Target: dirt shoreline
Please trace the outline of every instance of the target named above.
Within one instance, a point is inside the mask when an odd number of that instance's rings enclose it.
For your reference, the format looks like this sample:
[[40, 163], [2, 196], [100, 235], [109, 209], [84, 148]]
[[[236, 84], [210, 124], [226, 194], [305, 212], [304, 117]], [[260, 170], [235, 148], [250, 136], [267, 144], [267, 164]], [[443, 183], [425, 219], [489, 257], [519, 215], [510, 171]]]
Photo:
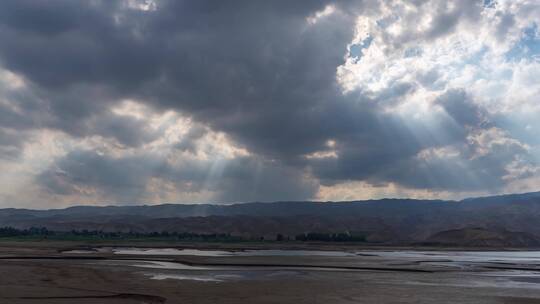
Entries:
[[[65, 250], [100, 246], [96, 244], [65, 242], [48, 242], [31, 243], [12, 242], [0, 244], [0, 303], [20, 304], [35, 303], [53, 304], [66, 303], [232, 303], [238, 304], [247, 303], [333, 303], [337, 304], [368, 303], [481, 303], [540, 304], [540, 290], [538, 280], [519, 277], [515, 279], [506, 278], [502, 285], [499, 276], [480, 276], [486, 272], [511, 271], [516, 268], [540, 274], [540, 268], [536, 265], [504, 265], [488, 263], [462, 268], [443, 259], [404, 259], [384, 258], [372, 255], [360, 255], [341, 257], [316, 256], [186, 256], [116, 255], [110, 252], [97, 252], [93, 254], [67, 254]], [[212, 274], [220, 268], [233, 269], [226, 271], [238, 274], [247, 273], [245, 277], [218, 281], [201, 281], [186, 279], [152, 279], [153, 274], [160, 273], [174, 276], [178, 273], [189, 275], [205, 275]], [[158, 261], [192, 266], [206, 266], [209, 270], [184, 270], [145, 268], [133, 267], [134, 263], [149, 263]], [[205, 248], [198, 244], [197, 249], [221, 249], [233, 247], [237, 250], [247, 250], [245, 246], [220, 245], [214, 244]], [[125, 246], [190, 248], [185, 244], [178, 246], [147, 244], [119, 244]], [[301, 247], [301, 249], [328, 250], [327, 246]], [[268, 248], [258, 244], [256, 249], [276, 249], [273, 245]]]
[[421, 246], [386, 244], [372, 244], [341, 242], [245, 242], [197, 242], [175, 241], [171, 242], [167, 241], [94, 241], [71, 241], [45, 240], [37, 241], [33, 240], [9, 241], [2, 241], [0, 238], [0, 248], [26, 247], [35, 249], [38, 248], [66, 250], [87, 249], [105, 247], [127, 248], [131, 247], [146, 248], [183, 248], [217, 250], [234, 251], [251, 250], [272, 249], [295, 250], [313, 250], [336, 251], [389, 250], [432, 251], [540, 251], [540, 247], [474, 247], [452, 246]]

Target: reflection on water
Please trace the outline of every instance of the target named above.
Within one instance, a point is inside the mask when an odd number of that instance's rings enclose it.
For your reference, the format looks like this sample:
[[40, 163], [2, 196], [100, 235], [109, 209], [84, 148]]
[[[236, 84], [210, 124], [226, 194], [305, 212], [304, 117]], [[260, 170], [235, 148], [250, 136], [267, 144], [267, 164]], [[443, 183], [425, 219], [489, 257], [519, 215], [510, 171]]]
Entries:
[[217, 257], [234, 256], [310, 256], [345, 257], [356, 257], [380, 259], [380, 258], [404, 260], [446, 260], [456, 262], [507, 262], [514, 263], [516, 262], [540, 264], [540, 251], [425, 251], [403, 250], [364, 250], [355, 252], [337, 251], [311, 250], [247, 250], [235, 251], [213, 250], [188, 249], [166, 248], [143, 248], [133, 247], [129, 248], [115, 247], [104, 247], [92, 249], [66, 251], [63, 253], [75, 254], [112, 253], [120, 255], [193, 256]]
[[168, 262], [160, 261], [142, 261], [132, 265], [130, 265], [134, 267], [145, 268], [163, 269], [186, 270], [206, 270], [215, 269], [215, 267], [192, 266], [181, 263]]
[[414, 260], [448, 260], [456, 262], [508, 262], [512, 263], [519, 262], [540, 264], [540, 251], [405, 251], [379, 251], [367, 250], [365, 251], [360, 251], [359, 254], [363, 254], [376, 256], [380, 258], [407, 259]]
[[228, 251], [210, 250], [186, 249], [164, 248], [112, 248], [110, 249], [114, 254], [127, 255], [177, 255], [200, 256], [207, 256], [211, 257], [226, 256], [232, 256], [236, 253]]
[[232, 251], [207, 250], [189, 249], [161, 248], [112, 248], [110, 249], [114, 254], [129, 255], [179, 255], [202, 256], [214, 257], [227, 256], [318, 256], [341, 257], [351, 257], [356, 255], [353, 253], [338, 251], [301, 250], [254, 250]]
[[339, 257], [348, 257], [357, 256], [353, 253], [340, 251], [328, 251], [306, 250], [249, 250], [243, 251], [238, 253], [238, 255], [243, 256], [318, 256]]
[[296, 271], [290, 271], [275, 269], [245, 269], [239, 267], [235, 269], [223, 270], [219, 271], [215, 269], [211, 271], [196, 271], [168, 272], [158, 272], [154, 271], [144, 272], [143, 274], [150, 277], [151, 279], [160, 280], [170, 279], [177, 280], [188, 280], [212, 282], [237, 281], [240, 280], [267, 279], [273, 280], [291, 276], [298, 277], [305, 274], [304, 272]]
[[159, 274], [147, 273], [146, 275], [150, 276], [152, 278], [150, 279], [159, 280], [171, 279], [178, 280], [192, 280], [196, 281], [213, 282], [220, 282], [224, 280], [216, 277], [208, 276], [185, 275], [175, 274]]
[[294, 276], [297, 277], [310, 272], [333, 272], [344, 271], [344, 269], [328, 267], [324, 268], [295, 266], [290, 267], [276, 266], [193, 266], [178, 262], [137, 260], [108, 260], [104, 261], [93, 261], [92, 264], [105, 266], [109, 267], [114, 266], [123, 266], [147, 269], [143, 274], [157, 280], [173, 279], [182, 280], [191, 280], [220, 282], [228, 280], [266, 279], [276, 279], [280, 277]]
[[124, 260], [109, 260], [103, 261], [92, 262], [95, 264], [107, 266], [125, 266], [148, 269], [141, 274], [156, 280], [164, 280], [168, 279], [181, 280], [188, 280], [212, 282], [220, 282], [232, 280], [261, 279], [267, 278], [270, 279], [275, 279], [279, 277], [292, 276], [298, 276], [302, 274], [302, 267], [294, 268], [297, 270], [284, 269], [277, 267], [253, 267], [231, 266], [192, 266], [177, 262], [154, 261]]
[[279, 277], [288, 276], [297, 276], [300, 274], [298, 272], [274, 271], [266, 271], [257, 273], [253, 272], [249, 272], [222, 274], [211, 273], [207, 274], [186, 273], [182, 274], [168, 273], [159, 273], [147, 272], [143, 274], [148, 276], [152, 279], [157, 280], [164, 280], [168, 279], [179, 280], [188, 280], [210, 282], [216, 282], [233, 281], [251, 279], [259, 279], [264, 278], [275, 279]]

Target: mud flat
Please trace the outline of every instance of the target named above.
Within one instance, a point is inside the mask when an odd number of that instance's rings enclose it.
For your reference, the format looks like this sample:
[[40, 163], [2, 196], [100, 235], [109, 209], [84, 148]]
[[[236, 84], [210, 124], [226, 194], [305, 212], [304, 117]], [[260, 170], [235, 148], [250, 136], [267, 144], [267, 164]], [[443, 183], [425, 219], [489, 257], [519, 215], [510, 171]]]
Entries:
[[540, 303], [540, 253], [497, 251], [484, 252], [387, 250], [360, 250], [353, 248], [343, 251], [316, 250], [312, 252], [307, 247], [299, 251], [282, 251], [276, 248], [257, 250], [241, 248], [226, 251], [221, 248], [195, 248], [119, 247], [96, 247], [68, 244], [43, 243], [33, 244], [0, 244], [0, 303], [338, 303], [514, 303], [519, 304]]

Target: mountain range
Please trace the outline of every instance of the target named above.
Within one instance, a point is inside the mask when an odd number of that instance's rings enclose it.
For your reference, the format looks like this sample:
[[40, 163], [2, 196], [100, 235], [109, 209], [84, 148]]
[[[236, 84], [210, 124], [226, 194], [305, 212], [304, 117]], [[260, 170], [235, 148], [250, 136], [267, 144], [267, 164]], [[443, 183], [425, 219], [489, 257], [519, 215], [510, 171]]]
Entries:
[[389, 244], [418, 244], [472, 246], [501, 246], [524, 247], [540, 246], [540, 192], [464, 199], [460, 201], [397, 199], [339, 202], [301, 202], [243, 203], [230, 205], [216, 204], [174, 204], [131, 206], [76, 206], [63, 209], [37, 210], [8, 208], [0, 210], [0, 225], [23, 229], [31, 227], [45, 227], [52, 231], [95, 230], [113, 232], [133, 232], [148, 233], [152, 232], [225, 233], [245, 238], [274, 238], [279, 234], [290, 238], [300, 234], [315, 233], [341, 233], [363, 235], [368, 243]]

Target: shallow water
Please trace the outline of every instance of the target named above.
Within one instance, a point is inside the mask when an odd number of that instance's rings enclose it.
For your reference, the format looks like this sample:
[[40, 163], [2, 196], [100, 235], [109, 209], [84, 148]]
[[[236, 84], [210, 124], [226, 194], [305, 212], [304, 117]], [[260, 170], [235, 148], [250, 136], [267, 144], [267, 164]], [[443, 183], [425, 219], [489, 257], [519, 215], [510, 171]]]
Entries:
[[211, 267], [197, 266], [193, 266], [181, 263], [170, 262], [158, 261], [142, 261], [134, 264], [130, 264], [130, 266], [142, 268], [162, 269], [181, 270], [212, 270], [221, 269], [223, 268]]
[[155, 261], [141, 260], [109, 260], [105, 261], [99, 261], [91, 262], [91, 264], [109, 267], [114, 266], [125, 266], [137, 269], [143, 269], [142, 274], [156, 280], [174, 279], [175, 280], [188, 280], [212, 282], [220, 282], [234, 280], [261, 279], [276, 279], [280, 277], [291, 276], [299, 277], [298, 276], [309, 271], [339, 271], [339, 269], [333, 270], [331, 268], [327, 269], [307, 268], [301, 267], [283, 268], [278, 266], [274, 267], [254, 267], [232, 266], [193, 266], [178, 262]]
[[195, 281], [212, 282], [221, 282], [225, 280], [218, 278], [220, 277], [206, 276], [189, 275], [171, 274], [158, 274], [148, 273], [144, 275], [150, 276], [151, 279], [158, 280], [174, 279], [175, 280], [191, 280]]
[[385, 258], [411, 260], [447, 260], [455, 262], [502, 262], [515, 263], [540, 264], [540, 251], [366, 251], [359, 251], [358, 253], [380, 258]]
[[252, 279], [277, 279], [281, 277], [292, 276], [298, 277], [302, 273], [289, 271], [262, 271], [258, 272], [252, 271], [244, 271], [242, 272], [218, 273], [209, 273], [205, 274], [189, 273], [178, 274], [176, 273], [164, 273], [148, 272], [142, 273], [146, 276], [148, 276], [152, 279], [157, 280], [164, 280], [168, 279], [177, 280], [188, 280], [210, 282], [215, 282], [236, 281]]
[[[109, 247], [83, 251], [77, 250], [70, 253], [86, 253], [107, 252], [119, 255], [160, 256], [246, 257], [268, 257], [271, 265], [271, 257], [318, 257], [323, 266], [329, 257], [334, 261], [340, 261], [345, 266], [387, 267], [393, 268], [421, 269], [427, 269], [439, 274], [448, 273], [444, 280], [428, 273], [424, 275], [420, 274], [422, 280], [412, 280], [403, 284], [423, 285], [476, 287], [525, 288], [540, 288], [540, 251], [424, 251], [402, 250], [364, 250], [355, 252], [308, 250], [256, 250], [234, 251], [187, 249], [163, 248], [119, 248]], [[345, 271], [362, 275], [368, 271], [375, 274], [378, 270], [348, 270], [337, 268], [324, 268], [295, 266], [291, 267], [272, 266], [268, 267], [250, 266], [194, 266], [176, 262], [145, 260], [116, 260], [97, 263], [113, 265], [121, 265], [143, 270], [144, 275], [156, 280], [190, 280], [210, 282], [221, 282], [235, 280], [267, 279], [273, 280], [288, 276], [300, 277], [315, 273]]]
[[213, 250], [189, 249], [163, 248], [141, 248], [135, 247], [127, 248], [106, 247], [88, 250], [74, 250], [63, 252], [70, 254], [89, 254], [101, 252], [110, 252], [120, 255], [147, 255], [180, 256], [196, 256], [215, 257], [238, 256], [281, 256], [285, 257], [290, 256], [306, 257], [310, 256], [345, 257], [361, 257], [367, 259], [394, 259], [407, 261], [410, 260], [446, 260], [456, 262], [499, 262], [537, 264], [540, 265], [540, 251], [425, 251], [403, 250], [365, 250], [353, 252], [339, 251], [309, 250], [247, 250], [235, 251]]
[[405, 250], [399, 251], [389, 251], [365, 250], [356, 252], [334, 251], [308, 250], [255, 250], [233, 251], [206, 250], [192, 249], [156, 248], [109, 248], [114, 254], [125, 255], [147, 255], [192, 256], [222, 257], [227, 256], [256, 256], [307, 257], [311, 256], [330, 257], [361, 257], [365, 259], [393, 259], [403, 261], [420, 261], [427, 263], [437, 264], [463, 268], [463, 263], [485, 263], [489, 262], [500, 263], [540, 265], [540, 251], [409, 251]]
[[110, 249], [114, 254], [125, 255], [168, 255], [191, 256], [206, 256], [211, 257], [230, 256], [234, 256], [236, 253], [228, 251], [210, 250], [186, 249], [164, 248], [112, 248]]
[[159, 248], [111, 248], [111, 250], [114, 254], [127, 255], [177, 255], [182, 256], [186, 255], [193, 256], [206, 256], [210, 257], [233, 256], [318, 256], [341, 257], [348, 257], [357, 256], [353, 253], [340, 251], [301, 250], [254, 250], [232, 251], [207, 250], [191, 249]]

